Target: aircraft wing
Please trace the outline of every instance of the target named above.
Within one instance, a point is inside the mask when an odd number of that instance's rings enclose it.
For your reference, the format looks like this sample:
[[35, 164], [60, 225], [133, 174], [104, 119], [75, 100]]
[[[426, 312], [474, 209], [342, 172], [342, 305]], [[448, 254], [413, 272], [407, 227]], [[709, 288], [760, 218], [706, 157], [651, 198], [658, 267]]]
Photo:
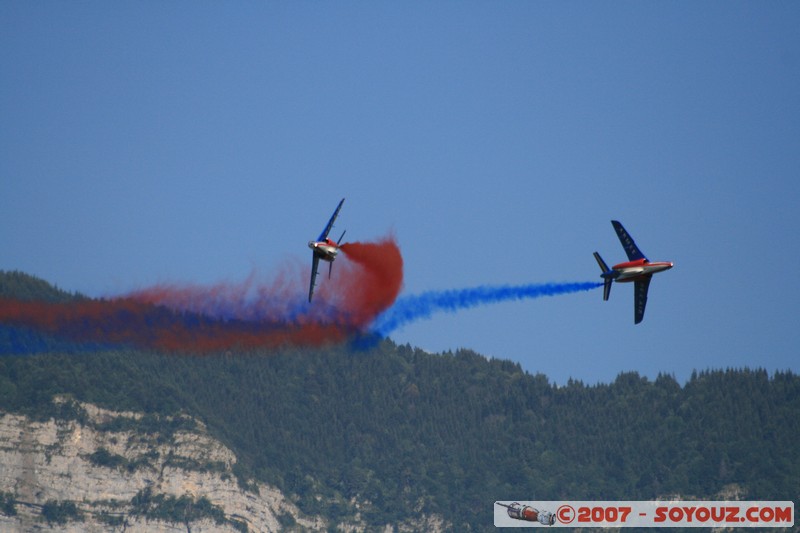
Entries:
[[315, 286], [315, 282], [316, 278], [318, 272], [319, 258], [316, 254], [311, 254], [313, 255], [312, 260], [312, 265], [310, 283], [309, 294], [308, 301], [311, 302], [312, 297]]
[[642, 259], [647, 259], [637, 246], [632, 238], [619, 221], [611, 220], [612, 224], [627, 255], [630, 261], [634, 261]]
[[635, 324], [640, 323], [643, 319], [646, 305], [649, 286], [652, 276], [651, 274], [634, 282], [634, 294], [635, 302], [634, 300], [635, 312]]
[[342, 206], [345, 199], [343, 198], [339, 203], [333, 214], [322, 232], [317, 239], [317, 241], [322, 241], [326, 239], [329, 233], [333, 226], [335, 220]]

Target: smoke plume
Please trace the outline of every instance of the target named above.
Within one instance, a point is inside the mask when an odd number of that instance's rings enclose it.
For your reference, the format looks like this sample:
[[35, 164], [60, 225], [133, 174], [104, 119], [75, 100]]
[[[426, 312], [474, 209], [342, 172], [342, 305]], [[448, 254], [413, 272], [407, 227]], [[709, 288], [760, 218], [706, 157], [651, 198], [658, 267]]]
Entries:
[[159, 284], [109, 299], [81, 299], [56, 303], [0, 298], [0, 324], [30, 328], [58, 338], [80, 343], [125, 345], [179, 352], [200, 353], [225, 350], [284, 346], [315, 346], [343, 342], [366, 333], [385, 337], [403, 326], [441, 311], [452, 312], [489, 303], [552, 296], [590, 290], [603, 285], [595, 282], [534, 284], [514, 286], [483, 286], [466, 289], [427, 292], [397, 299], [403, 283], [403, 258], [392, 236], [376, 242], [350, 242], [342, 245], [340, 259], [335, 260], [330, 280], [326, 264], [321, 262], [313, 302], [307, 302], [310, 268], [286, 269], [267, 282], [255, 273], [240, 283], [221, 283], [209, 286], [182, 284]]
[[395, 240], [390, 237], [378, 242], [342, 244], [343, 257], [335, 261], [332, 278], [328, 280], [326, 264], [321, 262], [313, 303], [307, 302], [310, 268], [299, 273], [283, 272], [271, 281], [261, 281], [255, 273], [241, 283], [222, 283], [210, 286], [169, 284], [160, 284], [108, 299], [86, 299], [57, 303], [0, 299], [0, 323], [31, 328], [55, 337], [81, 343], [118, 344], [180, 352], [207, 352], [238, 348], [275, 347], [285, 345], [316, 346], [344, 341], [353, 335], [362, 333], [375, 317], [393, 304], [402, 284], [402, 258]]
[[586, 291], [602, 286], [602, 283], [592, 282], [578, 282], [574, 283], [552, 283], [511, 286], [481, 286], [473, 288], [426, 292], [421, 294], [402, 297], [390, 308], [377, 317], [372, 326], [372, 331], [384, 337], [401, 327], [418, 320], [430, 318], [432, 314], [442, 311], [453, 312], [485, 304], [513, 300], [530, 299]]

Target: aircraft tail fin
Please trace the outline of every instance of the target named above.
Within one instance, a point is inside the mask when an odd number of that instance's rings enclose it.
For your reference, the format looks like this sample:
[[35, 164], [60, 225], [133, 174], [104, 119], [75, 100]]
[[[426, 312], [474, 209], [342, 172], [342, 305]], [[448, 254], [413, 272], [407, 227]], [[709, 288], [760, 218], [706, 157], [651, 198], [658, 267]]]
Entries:
[[607, 265], [599, 254], [598, 252], [594, 252], [594, 256], [603, 274], [609, 272], [608, 266]]
[[610, 271], [607, 265], [599, 254], [598, 252], [594, 252], [594, 256], [601, 270], [604, 281], [603, 300], [606, 301], [609, 299], [611, 287], [613, 281], [612, 277], [608, 275]]
[[603, 298], [605, 302], [609, 299], [612, 282], [612, 278], [606, 278], [605, 277], [604, 282]]

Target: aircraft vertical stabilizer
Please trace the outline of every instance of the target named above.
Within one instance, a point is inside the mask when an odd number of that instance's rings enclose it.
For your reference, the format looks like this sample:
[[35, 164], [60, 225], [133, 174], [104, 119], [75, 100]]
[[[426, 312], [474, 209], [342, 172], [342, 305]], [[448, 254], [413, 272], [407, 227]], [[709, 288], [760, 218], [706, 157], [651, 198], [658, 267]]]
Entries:
[[603, 298], [605, 302], [609, 299], [611, 287], [613, 280], [612, 273], [604, 261], [601, 257], [598, 252], [594, 252], [594, 256], [597, 262], [600, 267], [602, 272], [601, 276], [603, 277], [604, 281], [604, 285]]

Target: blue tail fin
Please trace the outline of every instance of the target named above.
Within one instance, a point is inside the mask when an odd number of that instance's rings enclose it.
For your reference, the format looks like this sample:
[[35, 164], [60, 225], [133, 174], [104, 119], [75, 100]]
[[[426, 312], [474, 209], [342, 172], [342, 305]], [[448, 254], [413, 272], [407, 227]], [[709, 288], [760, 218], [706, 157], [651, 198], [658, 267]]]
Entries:
[[603, 298], [605, 302], [609, 299], [611, 287], [613, 280], [612, 273], [604, 261], [601, 257], [598, 252], [594, 252], [594, 256], [601, 270], [601, 276], [604, 280], [604, 285]]

